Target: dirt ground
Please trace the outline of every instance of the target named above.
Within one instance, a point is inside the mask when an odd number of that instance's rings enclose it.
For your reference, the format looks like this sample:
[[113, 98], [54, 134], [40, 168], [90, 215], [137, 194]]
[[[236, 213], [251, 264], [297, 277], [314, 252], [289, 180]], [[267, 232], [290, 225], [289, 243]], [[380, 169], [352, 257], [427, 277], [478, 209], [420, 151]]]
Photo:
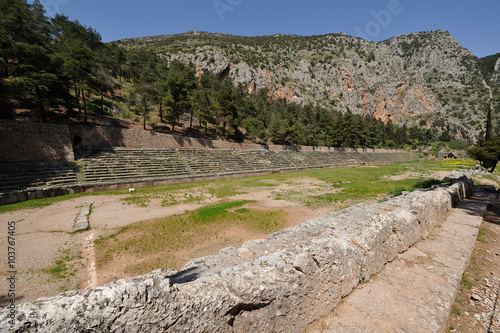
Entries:
[[[97, 268], [95, 248], [92, 241], [102, 236], [106, 236], [126, 226], [143, 221], [181, 214], [221, 200], [210, 198], [197, 203], [183, 203], [165, 207], [161, 205], [161, 199], [152, 199], [148, 208], [126, 203], [123, 199], [129, 195], [98, 195], [59, 202], [47, 207], [17, 211], [1, 214], [1, 219], [7, 221], [16, 221], [15, 238], [17, 280], [16, 285], [19, 303], [43, 297], [52, 296], [65, 291], [98, 286], [122, 278], [133, 276], [134, 274], [123, 271], [125, 257], [114, 261]], [[270, 189], [264, 187], [256, 188], [231, 197], [231, 201], [251, 200], [256, 202], [247, 205], [248, 208], [265, 210], [276, 209], [284, 210], [287, 214], [286, 228], [337, 210], [335, 205], [318, 208], [307, 207], [292, 201], [274, 199], [271, 192], [295, 190], [300, 191], [313, 191], [318, 195], [323, 193], [320, 188], [324, 183], [312, 178], [302, 178], [286, 182]], [[239, 246], [250, 239], [266, 238], [266, 234], [233, 228], [225, 231], [223, 239], [212, 239], [196, 246], [180, 250], [174, 254], [182, 264], [191, 259], [215, 253], [227, 246]], [[75, 221], [82, 205], [90, 200], [94, 202], [90, 218], [91, 230], [79, 233], [72, 233]], [[6, 305], [7, 295], [3, 292], [7, 289], [7, 262], [3, 261], [0, 273], [0, 305]], [[7, 248], [7, 230], [0, 230], [0, 248]], [[192, 192], [193, 197], [201, 194]]]
[[500, 200], [492, 199], [484, 218], [482, 225], [471, 261], [464, 275], [461, 288], [458, 293], [453, 306], [447, 326], [446, 332], [474, 333], [481, 332], [489, 333], [500, 332], [500, 319], [498, 315], [493, 316], [493, 312], [498, 312], [498, 298], [500, 291]]

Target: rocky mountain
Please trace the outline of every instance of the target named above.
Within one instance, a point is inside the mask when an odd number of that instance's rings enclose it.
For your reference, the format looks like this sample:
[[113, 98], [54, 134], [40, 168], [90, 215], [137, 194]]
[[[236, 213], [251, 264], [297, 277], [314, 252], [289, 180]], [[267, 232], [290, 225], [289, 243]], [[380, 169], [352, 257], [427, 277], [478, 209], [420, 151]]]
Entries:
[[479, 65], [482, 72], [485, 77], [494, 83], [500, 83], [500, 53], [479, 59]]
[[357, 114], [369, 114], [383, 120], [402, 124], [440, 127], [458, 138], [470, 139], [478, 137], [484, 126], [486, 111], [490, 106], [497, 111], [500, 105], [500, 54], [480, 59], [463, 47], [446, 30], [401, 35], [381, 42], [370, 42], [341, 33], [316, 36], [278, 35], [255, 37], [246, 37], [200, 32], [122, 40], [117, 43], [126, 49], [145, 48], [167, 62], [177, 60], [195, 65], [199, 77], [209, 70], [223, 77], [230, 76], [236, 84], [243, 83], [251, 93], [264, 88], [269, 95], [301, 103], [308, 103], [343, 111], [349, 110]]
[[491, 78], [494, 81], [498, 83], [500, 83], [500, 55], [496, 63], [494, 68], [494, 72]]

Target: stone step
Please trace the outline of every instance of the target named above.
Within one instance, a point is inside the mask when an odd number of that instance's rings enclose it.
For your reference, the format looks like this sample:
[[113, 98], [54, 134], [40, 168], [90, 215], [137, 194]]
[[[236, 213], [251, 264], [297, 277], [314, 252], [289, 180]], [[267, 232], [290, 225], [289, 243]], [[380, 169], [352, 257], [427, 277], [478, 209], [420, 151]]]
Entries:
[[114, 170], [135, 169], [151, 169], [155, 168], [166, 169], [180, 169], [185, 168], [185, 165], [161, 164], [163, 165], [150, 165], [146, 166], [142, 165], [127, 165], [118, 167], [108, 166], [91, 167], [87, 167], [83, 169], [84, 172], [91, 171], [103, 171]]
[[145, 162], [143, 163], [125, 163], [121, 164], [111, 163], [101, 163], [92, 165], [88, 164], [84, 165], [84, 169], [92, 168], [109, 167], [125, 167], [132, 166], [151, 167], [162, 166], [177, 165], [182, 166], [186, 164], [179, 162], [172, 163], [170, 162], [159, 163], [151, 162]]
[[2, 180], [0, 181], [0, 185], [22, 184], [40, 183], [44, 183], [53, 179], [55, 178], [47, 177], [40, 178], [34, 177], [29, 177], [31, 178], [23, 177], [13, 177], [8, 179]]
[[120, 178], [131, 178], [140, 179], [146, 177], [150, 178], [153, 177], [159, 177], [177, 175], [190, 174], [186, 171], [182, 172], [173, 172], [167, 173], [169, 172], [135, 173], [112, 174], [90, 175], [89, 175], [85, 177], [85, 180], [97, 179]]
[[19, 183], [13, 182], [9, 182], [11, 183], [4, 183], [0, 184], [1, 189], [6, 188], [14, 189], [18, 188], [37, 187], [46, 185], [46, 182], [17, 182]]
[[65, 185], [70, 184], [74, 184], [78, 183], [78, 181], [76, 177], [73, 179], [67, 179], [61, 180], [49, 181], [45, 184], [48, 186]]
[[10, 177], [17, 176], [56, 176], [69, 174], [73, 174], [76, 172], [72, 170], [52, 170], [40, 171], [32, 172], [25, 170], [18, 170], [15, 172], [4, 172], [0, 173], [0, 178]]
[[85, 175], [96, 175], [115, 174], [138, 173], [162, 172], [177, 172], [188, 171], [185, 169], [178, 169], [174, 168], [170, 169], [165, 169], [153, 168], [151, 169], [142, 170], [140, 169], [117, 169], [113, 170], [93, 171], [91, 170], [87, 172], [85, 172]]

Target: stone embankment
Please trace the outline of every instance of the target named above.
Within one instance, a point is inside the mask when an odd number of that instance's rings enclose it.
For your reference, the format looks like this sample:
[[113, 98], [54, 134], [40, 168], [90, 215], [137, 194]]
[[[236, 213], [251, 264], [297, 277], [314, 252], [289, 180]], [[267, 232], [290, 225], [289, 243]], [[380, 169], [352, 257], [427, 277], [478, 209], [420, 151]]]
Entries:
[[270, 235], [266, 239], [246, 241], [240, 249], [226, 248], [216, 255], [192, 260], [178, 272], [171, 270], [158, 270], [145, 275], [119, 281], [89, 290], [72, 291], [58, 296], [21, 304], [17, 308], [14, 327], [9, 326], [8, 309], [0, 310], [0, 330], [43, 332], [255, 332], [300, 332], [310, 323], [324, 315], [333, 308], [361, 282], [370, 278], [398, 256], [427, 235], [442, 221], [454, 204], [473, 193], [473, 184], [470, 179], [462, 178], [449, 185], [431, 190], [419, 190], [372, 205], [358, 205], [330, 215], [315, 219]]

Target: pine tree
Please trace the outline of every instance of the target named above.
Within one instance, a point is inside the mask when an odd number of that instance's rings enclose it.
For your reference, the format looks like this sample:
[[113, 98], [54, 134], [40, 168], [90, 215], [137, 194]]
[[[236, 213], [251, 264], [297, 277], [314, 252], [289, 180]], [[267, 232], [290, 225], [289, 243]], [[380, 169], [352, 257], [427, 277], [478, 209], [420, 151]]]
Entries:
[[491, 107], [488, 107], [487, 115], [486, 126], [485, 140], [486, 142], [491, 140], [493, 137], [493, 133], [492, 116]]
[[31, 5], [22, 0], [2, 0], [0, 4], [0, 32], [2, 36], [0, 40], [0, 78], [10, 78], [6, 80], [1, 80], [0, 104], [7, 110], [11, 110], [10, 101], [17, 101], [19, 106], [38, 109], [41, 121], [47, 121], [46, 107], [55, 105], [60, 91], [57, 87], [61, 84], [58, 69], [58, 63], [53, 51], [53, 46], [51, 37], [52, 27], [40, 2], [36, 0]]
[[[93, 29], [84, 27], [78, 21], [70, 21], [67, 16], [61, 15], [57, 15], [51, 20], [56, 34], [57, 45], [56, 43], [57, 55], [63, 60], [63, 72], [70, 82], [73, 90], [75, 102], [80, 113], [83, 109], [84, 122], [87, 122], [88, 116], [88, 101], [91, 95], [104, 89], [103, 79], [96, 78], [99, 67], [98, 58], [98, 54], [104, 47], [101, 41], [101, 36]], [[99, 56], [100, 60], [105, 57]]]
[[196, 82], [193, 70], [179, 62], [172, 62], [170, 70], [165, 85], [168, 90], [168, 96], [164, 98], [163, 103], [167, 105], [171, 111], [171, 117], [172, 131], [175, 131], [175, 124], [180, 125], [180, 119], [183, 114], [192, 108], [191, 92], [196, 88]]

